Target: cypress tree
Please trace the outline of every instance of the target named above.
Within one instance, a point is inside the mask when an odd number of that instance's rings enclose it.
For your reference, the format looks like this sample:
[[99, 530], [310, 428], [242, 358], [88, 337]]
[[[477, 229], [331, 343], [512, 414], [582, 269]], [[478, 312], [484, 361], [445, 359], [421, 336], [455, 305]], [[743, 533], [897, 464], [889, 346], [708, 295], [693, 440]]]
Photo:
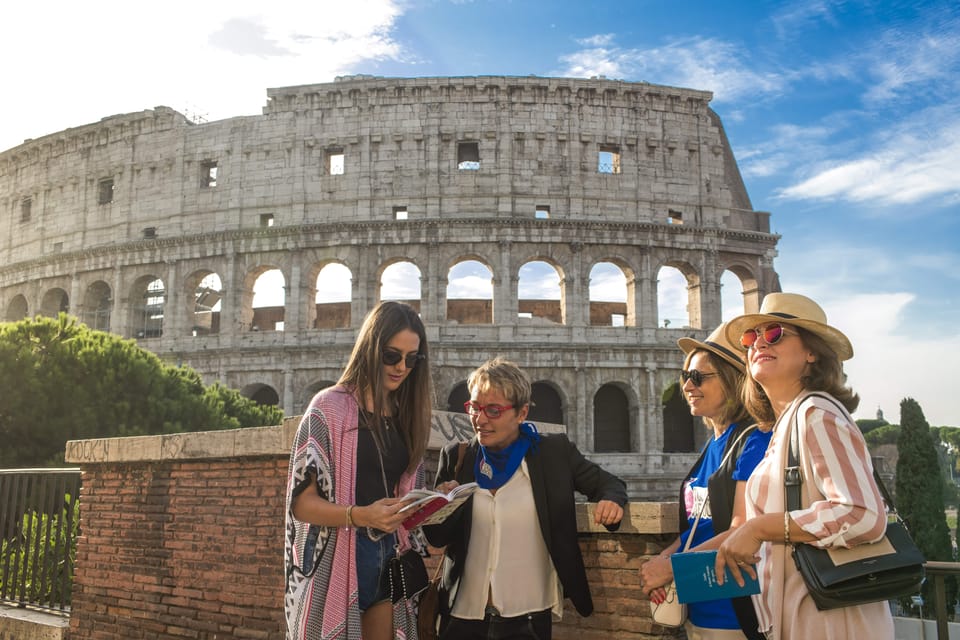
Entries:
[[[896, 502], [898, 511], [905, 522], [915, 542], [928, 560], [952, 561], [953, 557], [945, 511], [943, 479], [936, 449], [930, 428], [918, 403], [910, 397], [901, 401], [900, 435], [897, 443], [899, 454], [896, 472]], [[955, 579], [949, 578], [946, 582], [947, 592], [948, 614], [952, 614], [957, 591]], [[923, 588], [924, 601], [932, 604], [933, 581], [927, 581]]]

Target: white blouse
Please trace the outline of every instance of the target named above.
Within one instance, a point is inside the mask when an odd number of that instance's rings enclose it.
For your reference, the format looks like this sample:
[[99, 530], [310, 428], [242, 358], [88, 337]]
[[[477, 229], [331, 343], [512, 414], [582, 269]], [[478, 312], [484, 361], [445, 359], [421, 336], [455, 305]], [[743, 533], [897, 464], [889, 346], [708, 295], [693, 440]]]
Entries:
[[488, 601], [506, 618], [551, 609], [558, 620], [562, 614], [562, 595], [559, 580], [540, 531], [526, 460], [511, 478], [493, 494], [489, 490], [479, 489], [473, 493], [472, 527], [463, 575], [452, 611], [452, 616], [463, 619], [483, 620]]

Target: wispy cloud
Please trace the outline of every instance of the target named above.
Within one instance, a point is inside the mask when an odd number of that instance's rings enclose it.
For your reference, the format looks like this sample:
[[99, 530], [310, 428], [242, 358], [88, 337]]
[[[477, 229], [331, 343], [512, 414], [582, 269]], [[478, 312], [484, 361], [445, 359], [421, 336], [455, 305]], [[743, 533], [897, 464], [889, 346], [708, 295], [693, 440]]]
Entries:
[[660, 47], [642, 49], [617, 47], [614, 38], [607, 33], [577, 40], [584, 48], [559, 58], [565, 66], [559, 71], [560, 75], [583, 77], [601, 75], [697, 88], [712, 91], [716, 102], [732, 102], [749, 95], [754, 97], [779, 93], [784, 88], [785, 78], [775, 71], [762, 71], [754, 69], [741, 55], [737, 45], [719, 39], [696, 37], [676, 40]]
[[960, 191], [960, 172], [956, 171], [960, 158], [960, 114], [953, 112], [951, 121], [943, 121], [944, 112], [939, 107], [905, 124], [895, 136], [873, 142], [871, 147], [853, 157], [831, 160], [832, 166], [823, 167], [801, 181], [780, 191], [779, 196], [788, 199], [846, 200], [853, 202], [876, 202], [884, 204], [908, 204], [937, 197], [946, 198], [955, 197]]

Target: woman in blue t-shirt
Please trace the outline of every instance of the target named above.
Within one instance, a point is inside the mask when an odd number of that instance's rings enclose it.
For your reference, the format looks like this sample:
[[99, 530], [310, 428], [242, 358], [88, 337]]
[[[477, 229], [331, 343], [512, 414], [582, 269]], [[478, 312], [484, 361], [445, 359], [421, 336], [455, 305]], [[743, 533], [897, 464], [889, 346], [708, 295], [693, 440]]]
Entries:
[[[756, 429], [739, 399], [745, 373], [742, 351], [728, 343], [721, 324], [704, 342], [682, 337], [677, 343], [686, 355], [681, 377], [682, 389], [692, 415], [701, 417], [713, 434], [681, 485], [680, 509], [681, 534], [667, 549], [640, 567], [643, 591], [656, 603], [666, 596], [663, 587], [673, 579], [670, 556], [684, 548], [697, 514], [702, 513], [689, 548], [701, 550], [717, 548], [730, 531], [741, 524], [745, 517], [744, 492], [747, 478], [763, 457], [770, 439], [770, 433]], [[688, 640], [723, 640], [762, 639], [751, 599], [746, 597], [692, 603], [688, 604], [688, 618], [685, 625]]]

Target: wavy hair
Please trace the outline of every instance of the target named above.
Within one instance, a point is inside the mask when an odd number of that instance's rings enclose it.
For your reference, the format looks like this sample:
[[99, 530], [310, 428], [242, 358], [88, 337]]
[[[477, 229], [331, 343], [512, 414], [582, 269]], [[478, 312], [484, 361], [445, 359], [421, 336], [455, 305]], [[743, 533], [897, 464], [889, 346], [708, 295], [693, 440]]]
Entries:
[[[808, 364], [800, 378], [804, 391], [821, 391], [831, 395], [852, 413], [858, 407], [860, 398], [846, 383], [846, 376], [843, 371], [842, 362], [834, 350], [824, 340], [814, 333], [795, 325], [788, 325], [797, 331], [804, 347], [814, 354], [814, 361]], [[777, 417], [769, 400], [759, 383], [753, 379], [748, 365], [746, 381], [743, 388], [743, 402], [747, 409], [761, 427], [770, 428], [776, 421]]]

